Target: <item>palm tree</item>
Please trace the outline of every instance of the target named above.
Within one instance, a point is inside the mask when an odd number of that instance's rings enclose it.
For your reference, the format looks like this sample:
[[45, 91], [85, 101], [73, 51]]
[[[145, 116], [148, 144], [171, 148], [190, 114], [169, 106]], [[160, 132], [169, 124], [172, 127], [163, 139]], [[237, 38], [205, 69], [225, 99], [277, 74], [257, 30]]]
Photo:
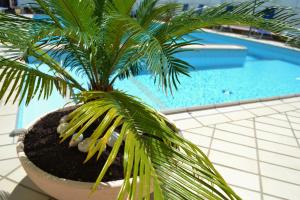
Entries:
[[[105, 148], [107, 142], [117, 127], [121, 130], [108, 158], [96, 181], [94, 189], [101, 181], [110, 166], [113, 162], [120, 147], [124, 142], [124, 183], [118, 197], [122, 200], [125, 194], [132, 199], [136, 196], [150, 198], [150, 187], [153, 187], [154, 199], [240, 199], [224, 180], [201, 150], [178, 134], [178, 129], [163, 116], [134, 97], [113, 87], [116, 80], [138, 75], [142, 70], [146, 70], [155, 77], [155, 81], [165, 92], [175, 92], [181, 75], [187, 75], [191, 65], [175, 57], [175, 53], [182, 51], [181, 48], [194, 42], [181, 39], [187, 34], [197, 29], [225, 24], [241, 24], [264, 28], [279, 34], [284, 30], [296, 30], [292, 27], [299, 22], [289, 10], [279, 9], [274, 19], [265, 21], [260, 12], [252, 13], [254, 3], [250, 2], [235, 4], [234, 9], [228, 12], [225, 4], [205, 10], [200, 14], [194, 11], [180, 12], [182, 6], [174, 2], [158, 5], [158, 0], [144, 0], [138, 5], [136, 18], [129, 17], [136, 0], [36, 0], [39, 7], [49, 18], [37, 20], [12, 14], [0, 14], [0, 40], [4, 54], [0, 55], [0, 79], [3, 83], [0, 92], [0, 99], [17, 101], [18, 97], [27, 104], [34, 98], [47, 99], [55, 89], [63, 96], [70, 96], [75, 99], [79, 107], [69, 115], [70, 123], [68, 128], [61, 136], [63, 141], [75, 133], [78, 138], [92, 124], [102, 117], [103, 119], [91, 136], [92, 140], [86, 160], [91, 159], [95, 154], [99, 157]], [[255, 6], [261, 6], [264, 2], [259, 0]], [[48, 69], [42, 69], [39, 64], [45, 64]], [[29, 64], [33, 59], [37, 65]]]

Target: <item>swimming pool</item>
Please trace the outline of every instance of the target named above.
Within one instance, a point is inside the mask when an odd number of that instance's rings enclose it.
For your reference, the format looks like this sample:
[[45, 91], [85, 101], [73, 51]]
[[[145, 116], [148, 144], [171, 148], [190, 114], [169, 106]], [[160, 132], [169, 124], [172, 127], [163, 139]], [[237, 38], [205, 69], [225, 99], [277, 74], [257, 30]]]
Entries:
[[[244, 63], [240, 65], [229, 65], [228, 61], [236, 59], [231, 53], [226, 50], [219, 50], [214, 52], [215, 57], [211, 59], [207, 59], [207, 54], [205, 51], [198, 57], [189, 56], [184, 58], [193, 63], [195, 67], [190, 73], [191, 77], [187, 77], [183, 76], [180, 78], [181, 84], [178, 89], [173, 95], [166, 96], [165, 92], [161, 91], [153, 82], [152, 76], [148, 74], [144, 74], [125, 80], [116, 82], [115, 88], [125, 91], [130, 94], [137, 96], [143, 101], [157, 109], [162, 110], [205, 105], [231, 102], [276, 96], [281, 96], [300, 93], [300, 52], [292, 49], [284, 48], [238, 38], [226, 36], [217, 33], [205, 32], [195, 32], [187, 37], [203, 39], [200, 41], [205, 44], [234, 44], [246, 47]], [[18, 125], [20, 127], [27, 124], [45, 112], [61, 107], [67, 102], [57, 94], [53, 94], [49, 101], [34, 101], [27, 107], [23, 107], [20, 111], [20, 115]], [[206, 59], [205, 63], [201, 62]]]

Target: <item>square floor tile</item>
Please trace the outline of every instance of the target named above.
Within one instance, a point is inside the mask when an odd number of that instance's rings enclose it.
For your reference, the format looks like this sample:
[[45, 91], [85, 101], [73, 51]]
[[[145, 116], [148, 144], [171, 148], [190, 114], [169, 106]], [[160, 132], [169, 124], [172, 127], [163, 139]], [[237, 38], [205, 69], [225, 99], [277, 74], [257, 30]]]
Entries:
[[202, 128], [189, 129], [185, 132], [187, 132], [201, 135], [209, 137], [213, 137], [212, 136], [214, 129], [209, 127], [200, 127]]
[[300, 107], [300, 102], [298, 101], [299, 102], [295, 102], [289, 103], [290, 105], [295, 107], [299, 109]]
[[231, 143], [229, 142], [223, 141], [216, 139], [214, 139], [212, 143], [212, 148], [213, 150], [217, 150], [233, 154], [234, 155], [242, 156], [248, 158], [257, 159], [256, 153], [256, 149], [240, 145]]
[[268, 195], [263, 195], [264, 200], [282, 200], [282, 198], [278, 197], [276, 197]]
[[224, 107], [216, 108], [219, 112], [224, 113], [230, 112], [243, 110], [244, 108], [238, 105], [236, 106], [232, 106]]
[[261, 161], [267, 162], [273, 164], [298, 170], [300, 171], [300, 158], [296, 158], [289, 156], [282, 155], [270, 152], [265, 151], [263, 150], [259, 150], [259, 156]]
[[14, 104], [13, 106], [13, 104], [9, 104], [5, 105], [6, 106], [0, 104], [0, 115], [12, 115], [12, 114], [16, 115], [18, 111], [18, 104]]
[[259, 191], [260, 189], [259, 183], [259, 179], [258, 175], [256, 175], [249, 173], [244, 172], [221, 166], [217, 165], [215, 165], [216, 169], [218, 170], [228, 183], [235, 186], [239, 186], [244, 188], [248, 188], [252, 190]]
[[259, 122], [255, 122], [256, 129], [259, 130], [267, 132], [269, 132], [282, 135], [292, 136], [292, 137], [294, 136], [293, 131], [289, 128], [278, 127], [278, 126], [267, 124]]
[[255, 115], [254, 115], [248, 111], [244, 110], [240, 110], [242, 111], [238, 111], [227, 113], [225, 113], [226, 116], [230, 118], [230, 119], [235, 121], [236, 120], [240, 120], [247, 119], [255, 117]]
[[211, 142], [211, 138], [209, 137], [204, 136], [197, 134], [190, 133], [186, 132], [183, 131], [182, 133], [184, 138], [190, 141], [198, 146], [200, 146], [204, 147], [209, 148]]
[[299, 117], [289, 116], [288, 114], [288, 117], [289, 121], [293, 123], [297, 123], [300, 124], [300, 118]]
[[296, 130], [294, 130], [294, 131], [296, 138], [298, 138], [299, 140], [300, 136], [300, 131]]
[[15, 130], [16, 124], [16, 117], [18, 116], [14, 115], [8, 115], [6, 116], [0, 116], [0, 134], [5, 133], [10, 133], [14, 128]]
[[300, 102], [300, 97], [294, 97], [290, 98], [282, 99], [282, 102], [289, 103], [296, 102]]
[[236, 125], [229, 123], [226, 123], [217, 125], [216, 126], [217, 129], [226, 131], [236, 133], [242, 135], [253, 137], [254, 137], [254, 129], [245, 127], [244, 126]]
[[215, 138], [222, 140], [247, 146], [254, 147], [255, 149], [256, 145], [255, 140], [253, 137], [250, 137], [233, 133], [232, 133], [225, 131], [219, 130], [215, 130], [214, 137]]
[[271, 194], [285, 199], [294, 200], [299, 200], [300, 194], [300, 186], [295, 185], [268, 178], [262, 177], [262, 183], [263, 189], [265, 194]]
[[3, 145], [13, 144], [13, 138], [8, 135], [10, 134], [2, 134], [4, 135], [0, 135], [0, 146]]
[[295, 170], [282, 167], [266, 163], [260, 163], [261, 175], [271, 178], [272, 178], [300, 185], [300, 171]]
[[201, 123], [200, 123], [196, 120], [192, 118], [188, 119], [180, 120], [177, 120], [175, 123], [178, 128], [182, 130], [190, 129], [195, 128], [202, 127]]
[[0, 182], [0, 189], [11, 194], [15, 188], [16, 188], [17, 184], [13, 182], [6, 179], [1, 179]]
[[259, 122], [272, 125], [286, 128], [290, 128], [290, 125], [288, 121], [287, 122], [287, 118], [285, 121], [283, 120], [273, 118], [268, 116], [263, 116], [265, 117], [258, 117], [255, 119], [258, 123]]
[[236, 168], [241, 170], [250, 172], [258, 174], [258, 166], [257, 161], [254, 160], [241, 157], [217, 151], [211, 150], [210, 153], [209, 157], [212, 162], [218, 164], [224, 165], [229, 167]]
[[15, 159], [1, 160], [0, 161], [0, 174], [1, 176], [5, 176], [10, 173], [12, 173], [16, 168], [20, 167], [21, 164], [18, 158], [13, 158]]
[[298, 145], [296, 139], [297, 138], [285, 136], [271, 133], [258, 130], [257, 129], [256, 134], [257, 138], [273, 142], [277, 142], [277, 143], [289, 145], [293, 146], [298, 147]]
[[238, 187], [232, 186], [232, 189], [244, 200], [261, 200], [261, 194], [258, 192], [256, 192], [244, 189]]
[[269, 151], [276, 153], [281, 154], [298, 158], [300, 158], [300, 149], [297, 147], [293, 147], [276, 143], [261, 140], [257, 140], [259, 149]]
[[190, 112], [191, 115], [195, 117], [204, 116], [208, 115], [219, 114], [219, 112], [215, 109], [206, 109], [208, 110], [203, 110]]
[[221, 114], [214, 114], [216, 115], [212, 115], [199, 117], [195, 118], [198, 120], [204, 125], [210, 125], [222, 123], [230, 121], [230, 119], [229, 119], [223, 115]]
[[282, 105], [277, 105], [269, 106], [273, 109], [274, 109], [279, 112], [284, 112], [291, 111], [296, 109], [297, 108], [288, 104], [280, 104]]
[[191, 118], [191, 116], [187, 113], [177, 113], [179, 114], [175, 114], [167, 115], [167, 118], [171, 120], [178, 120], [182, 119]]
[[292, 111], [285, 113], [289, 116], [297, 117], [300, 118], [300, 112], [296, 111]]
[[25, 171], [21, 165], [19, 168], [14, 171], [9, 175], [8, 174], [8, 178], [17, 182], [21, 182], [27, 175]]
[[265, 105], [259, 102], [254, 103], [242, 104], [241, 106], [246, 109], [258, 108], [259, 107], [264, 107]]
[[273, 100], [271, 101], [267, 101], [261, 103], [268, 106], [269, 106], [281, 104], [284, 103], [280, 100]]
[[285, 114], [285, 113], [281, 114], [277, 114], [269, 115], [267, 117], [280, 120], [287, 122], [288, 122], [288, 120]]
[[296, 123], [291, 123], [292, 128], [295, 130], [296, 130], [300, 131], [300, 124]]
[[270, 108], [266, 107], [261, 107], [259, 108], [250, 109], [247, 111], [249, 111], [257, 116], [261, 116], [273, 114], [277, 113], [276, 111]]
[[16, 145], [14, 144], [10, 145], [2, 146], [0, 148], [0, 160], [4, 159], [17, 158]]
[[230, 122], [232, 124], [246, 127], [251, 128], [255, 127], [254, 126], [253, 120], [252, 119], [250, 120], [242, 120]]

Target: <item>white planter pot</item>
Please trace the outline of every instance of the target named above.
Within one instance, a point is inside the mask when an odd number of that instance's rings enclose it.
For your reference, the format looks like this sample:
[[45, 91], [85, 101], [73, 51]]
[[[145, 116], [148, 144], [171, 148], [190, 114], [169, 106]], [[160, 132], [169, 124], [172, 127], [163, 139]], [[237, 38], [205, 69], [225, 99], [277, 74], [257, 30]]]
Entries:
[[[51, 196], [59, 200], [115, 200], [117, 197], [123, 183], [123, 180], [113, 181], [107, 182], [103, 182], [98, 186], [98, 190], [91, 194], [91, 189], [94, 183], [82, 182], [65, 179], [57, 177], [46, 172], [41, 169], [29, 160], [24, 151], [24, 136], [20, 136], [19, 140], [17, 144], [17, 153], [22, 165], [28, 176], [36, 185], [46, 193]], [[39, 120], [37, 120], [32, 124], [34, 124]], [[31, 126], [27, 129], [30, 130]]]
[[[29, 178], [41, 189], [46, 193], [51, 196], [59, 200], [113, 200], [117, 199], [117, 197], [123, 183], [123, 180], [112, 181], [108, 182], [101, 182], [98, 188], [95, 192], [91, 194], [91, 189], [94, 183], [83, 182], [70, 180], [57, 177], [42, 170], [29, 160], [24, 151], [24, 141], [25, 135], [19, 137], [19, 140], [17, 144], [17, 153], [21, 163]], [[28, 130], [30, 130], [39, 120], [47, 115], [52, 112], [48, 112], [40, 118], [36, 120], [29, 126]], [[152, 185], [150, 191], [153, 191], [153, 187]], [[168, 120], [172, 123], [172, 120]], [[160, 114], [164, 116], [161, 112]], [[181, 132], [178, 133], [181, 135]]]

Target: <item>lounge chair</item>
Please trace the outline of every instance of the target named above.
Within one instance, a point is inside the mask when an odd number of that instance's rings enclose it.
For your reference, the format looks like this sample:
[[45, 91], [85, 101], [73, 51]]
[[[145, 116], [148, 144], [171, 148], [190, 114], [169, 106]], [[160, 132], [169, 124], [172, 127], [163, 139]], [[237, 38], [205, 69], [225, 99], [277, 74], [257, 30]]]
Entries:
[[[254, 33], [258, 34], [260, 39], [261, 39], [265, 36], [270, 36], [268, 37], [272, 38], [272, 32], [267, 31], [265, 30], [253, 28], [251, 28], [249, 34], [249, 36], [251, 36], [253, 32]], [[265, 8], [262, 12], [263, 14], [263, 18], [266, 19], [274, 19], [274, 17], [276, 13], [276, 7], [267, 7], [269, 8]]]

